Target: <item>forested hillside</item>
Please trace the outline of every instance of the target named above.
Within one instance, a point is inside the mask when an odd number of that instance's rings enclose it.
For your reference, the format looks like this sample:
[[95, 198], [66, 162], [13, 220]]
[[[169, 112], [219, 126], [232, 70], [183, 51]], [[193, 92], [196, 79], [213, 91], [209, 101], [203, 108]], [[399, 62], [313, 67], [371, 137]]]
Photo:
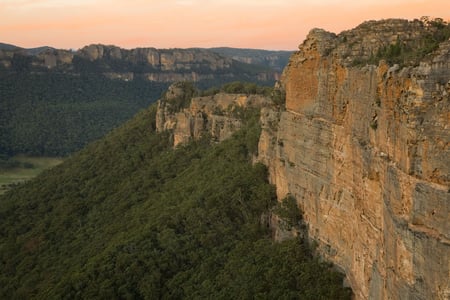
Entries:
[[113, 128], [129, 119], [139, 110], [146, 106], [159, 97], [166, 84], [137, 80], [130, 81], [112, 80], [100, 75], [92, 74], [77, 76], [54, 72], [39, 74], [22, 72], [20, 73], [0, 74], [0, 153], [12, 155], [18, 153], [37, 155], [44, 155], [63, 156], [80, 149], [89, 142], [101, 137]]
[[351, 291], [342, 287], [342, 275], [332, 270], [330, 266], [313, 258], [308, 244], [299, 239], [278, 243], [272, 241], [264, 218], [276, 204], [274, 188], [267, 183], [266, 169], [262, 164], [251, 165], [251, 148], [255, 150], [260, 131], [257, 112], [251, 113], [243, 129], [229, 139], [219, 144], [211, 145], [208, 138], [173, 149], [169, 132], [159, 134], [155, 132], [155, 105], [122, 126], [68, 159], [64, 163], [0, 197], [0, 299], [256, 299], [350, 299]]
[[250, 64], [234, 60], [204, 49], [165, 49], [143, 48], [128, 50], [113, 46], [95, 45], [87, 46], [77, 51], [60, 50], [47, 47], [32, 49], [24, 49], [10, 45], [3, 45], [0, 49], [0, 157], [8, 157], [19, 154], [54, 156], [65, 156], [80, 149], [88, 143], [101, 137], [130, 118], [136, 113], [158, 99], [169, 84], [178, 81], [191, 81], [201, 88], [207, 88], [238, 80], [257, 83], [272, 86], [277, 72], [270, 65]]
[[295, 51], [276, 51], [272, 50], [250, 49], [240, 48], [220, 47], [215, 48], [211, 48], [211, 50], [219, 54], [226, 56], [231, 57], [236, 60], [243, 62], [254, 64], [258, 64], [271, 67], [278, 71], [282, 72], [282, 71], [287, 64], [291, 55]]

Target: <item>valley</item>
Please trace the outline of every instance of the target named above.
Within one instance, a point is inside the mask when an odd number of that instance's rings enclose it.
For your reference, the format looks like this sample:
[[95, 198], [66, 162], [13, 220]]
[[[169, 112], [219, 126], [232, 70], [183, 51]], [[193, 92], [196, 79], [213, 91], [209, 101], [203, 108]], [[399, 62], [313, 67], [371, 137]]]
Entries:
[[[121, 49], [113, 46], [89, 45], [75, 54], [48, 48], [31, 59], [26, 55], [9, 56], [10, 47], [3, 52], [2, 101], [12, 95], [20, 95], [20, 101], [6, 101], [0, 118], [1, 158], [19, 153], [68, 154], [63, 160], [22, 160], [22, 166], [54, 167], [0, 195], [0, 299], [66, 298], [71, 299], [372, 299], [448, 299], [450, 295], [450, 222], [450, 24], [441, 19], [424, 18], [411, 20], [393, 19], [366, 22], [340, 33], [313, 28], [280, 73], [266, 73], [274, 59], [248, 56], [248, 52], [218, 47], [223, 55], [241, 56], [239, 60], [202, 50]], [[51, 83], [52, 102], [39, 92], [42, 78]], [[151, 102], [144, 92], [154, 92], [153, 83], [163, 90]], [[50, 140], [51, 129], [61, 129], [61, 136]], [[24, 81], [22, 90], [13, 84], [19, 79]], [[246, 64], [265, 60], [266, 66]], [[16, 174], [27, 174], [21, 167]]]
[[6, 169], [0, 169], [0, 195], [17, 185], [25, 182], [35, 177], [44, 171], [58, 165], [63, 162], [63, 159], [58, 157], [39, 157], [19, 156], [15, 156], [9, 159], [15, 162], [19, 165], [16, 167], [9, 167]]
[[1, 44], [0, 52], [0, 154], [11, 156], [23, 153], [42, 156], [67, 156], [99, 138], [157, 100], [173, 81], [188, 81], [203, 89], [220, 86], [226, 83], [240, 81], [272, 86], [279, 76], [291, 52], [287, 51], [277, 51], [229, 49], [233, 52], [233, 57], [218, 54], [211, 49], [158, 49], [152, 48], [122, 49], [116, 46], [96, 44], [86, 46], [76, 51], [42, 47], [31, 49], [24, 49], [13, 45]]

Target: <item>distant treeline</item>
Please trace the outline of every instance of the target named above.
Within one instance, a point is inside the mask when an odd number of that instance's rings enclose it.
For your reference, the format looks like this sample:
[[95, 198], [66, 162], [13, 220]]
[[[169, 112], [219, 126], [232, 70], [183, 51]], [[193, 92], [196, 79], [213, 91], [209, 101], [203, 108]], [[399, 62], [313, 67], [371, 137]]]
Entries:
[[[0, 70], [0, 153], [9, 156], [20, 154], [55, 156], [64, 156], [80, 149], [88, 143], [101, 137], [112, 129], [129, 119], [136, 113], [158, 99], [170, 83], [151, 82], [138, 75], [128, 81], [108, 78], [101, 73], [108, 67], [127, 70], [127, 62], [115, 61], [94, 61], [78, 58], [73, 62], [74, 70], [67, 72], [39, 69], [33, 69], [30, 56], [14, 55], [13, 64], [10, 70]], [[257, 75], [268, 67], [245, 64], [234, 60], [231, 70], [218, 70], [212, 79], [204, 80], [195, 83], [197, 87], [204, 89], [221, 85], [227, 82], [239, 80], [268, 85], [273, 85], [272, 81], [257, 80]], [[135, 69], [140, 66], [133, 66], [133, 71], [144, 71]], [[201, 72], [213, 72], [210, 70], [197, 70]], [[224, 72], [234, 75], [228, 77]]]
[[52, 72], [37, 74], [25, 72], [0, 74], [0, 154], [13, 155], [19, 153], [35, 155], [60, 156], [66, 155], [80, 149], [89, 142], [99, 138], [112, 129], [129, 119], [139, 110], [149, 105], [159, 97], [167, 85], [138, 79], [126, 82], [121, 80], [112, 80], [98, 74], [87, 74], [76, 76], [62, 73]]

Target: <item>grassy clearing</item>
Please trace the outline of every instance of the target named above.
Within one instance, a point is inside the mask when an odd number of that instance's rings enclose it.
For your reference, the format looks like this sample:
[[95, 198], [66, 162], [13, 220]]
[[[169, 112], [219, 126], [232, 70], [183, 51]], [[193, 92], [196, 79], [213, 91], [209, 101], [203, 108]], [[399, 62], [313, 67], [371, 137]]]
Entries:
[[32, 165], [31, 169], [22, 167], [5, 170], [0, 170], [0, 195], [4, 193], [16, 184], [23, 182], [32, 178], [36, 176], [45, 170], [55, 166], [61, 163], [64, 159], [57, 157], [30, 157], [21, 155], [13, 158], [22, 163], [28, 163]]

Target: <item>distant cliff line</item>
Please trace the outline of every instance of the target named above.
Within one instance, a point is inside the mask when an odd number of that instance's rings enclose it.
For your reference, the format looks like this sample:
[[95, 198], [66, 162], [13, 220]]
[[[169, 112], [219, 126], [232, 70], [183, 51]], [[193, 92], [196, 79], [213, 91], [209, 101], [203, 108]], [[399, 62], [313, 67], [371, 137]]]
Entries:
[[[34, 71], [59, 70], [67, 72], [99, 72], [110, 78], [127, 80], [133, 80], [134, 76], [140, 75], [150, 81], [168, 82], [181, 81], [200, 81], [206, 79], [212, 80], [214, 75], [225, 75], [233, 78], [236, 70], [245, 74], [249, 81], [260, 81], [273, 82], [278, 79], [281, 71], [286, 64], [292, 52], [288, 51], [274, 51], [254, 49], [220, 48], [205, 49], [199, 48], [177, 49], [167, 49], [145, 48], [125, 49], [112, 45], [92, 44], [75, 51], [71, 50], [57, 49], [50, 47], [41, 47], [30, 49], [26, 49], [6, 44], [0, 44], [0, 71], [36, 70]], [[239, 81], [243, 78], [235, 78]]]
[[260, 85], [271, 86], [278, 80], [290, 54], [287, 52], [225, 48], [211, 50], [205, 49], [163, 49], [149, 48], [125, 49], [97, 44], [84, 47], [77, 51], [62, 50], [49, 47], [41, 47], [33, 49], [23, 49], [12, 45], [0, 44], [0, 98], [2, 102], [0, 109], [0, 153], [8, 157], [21, 153], [36, 155], [66, 155], [80, 149], [89, 142], [99, 138], [107, 132], [133, 116], [137, 112], [157, 100], [170, 84], [177, 81], [185, 81], [194, 82], [199, 88], [204, 89], [235, 81], [256, 83]]

